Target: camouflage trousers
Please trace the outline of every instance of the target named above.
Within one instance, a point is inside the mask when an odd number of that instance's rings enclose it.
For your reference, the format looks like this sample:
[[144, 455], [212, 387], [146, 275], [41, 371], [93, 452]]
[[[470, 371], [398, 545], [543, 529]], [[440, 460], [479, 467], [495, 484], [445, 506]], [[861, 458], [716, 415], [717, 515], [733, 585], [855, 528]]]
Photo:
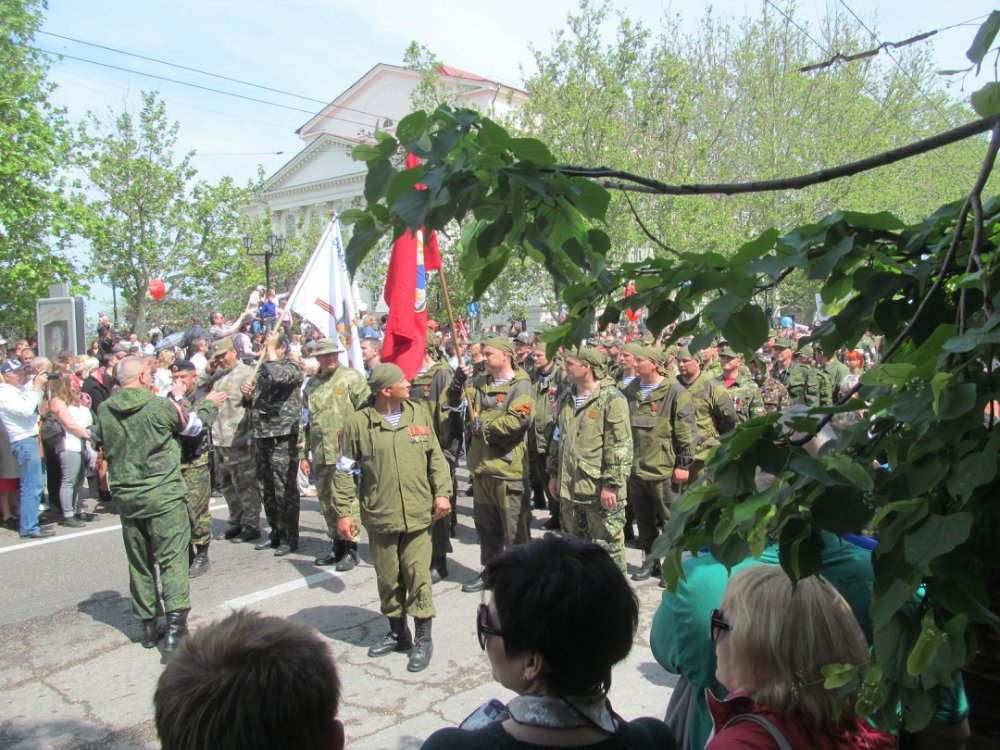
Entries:
[[297, 485], [298, 459], [297, 434], [263, 438], [255, 438], [255, 454], [258, 486], [266, 517], [271, 528], [270, 537], [272, 541], [281, 541], [294, 547], [298, 545], [300, 500]]
[[670, 519], [670, 507], [679, 494], [679, 487], [675, 486], [669, 478], [657, 480], [647, 480], [632, 476], [628, 479], [627, 494], [627, 502], [632, 509], [638, 524], [638, 540], [644, 552], [649, 553], [653, 543], [659, 535], [664, 523]]
[[212, 519], [209, 509], [211, 490], [210, 470], [207, 455], [203, 455], [192, 464], [188, 465], [182, 465], [181, 472], [187, 486], [186, 504], [191, 527], [191, 545], [206, 545], [211, 541], [212, 527]]
[[[121, 518], [122, 534], [129, 568], [130, 590], [133, 613], [141, 620], [154, 619], [160, 611], [169, 612], [190, 608], [188, 567], [191, 532], [191, 526], [184, 503], [180, 500], [168, 511], [156, 516], [144, 518]], [[160, 588], [158, 593], [156, 578], [156, 567], [158, 567]], [[158, 604], [162, 593], [162, 611]]]
[[[316, 490], [321, 510], [327, 525], [328, 535], [331, 540], [339, 538], [338, 527], [340, 517], [337, 513], [333, 500], [334, 492], [334, 479], [336, 472], [336, 464], [314, 464], [313, 468], [316, 478]], [[359, 502], [356, 497], [352, 503], [351, 514], [355, 528], [355, 536], [353, 540], [346, 540], [357, 542], [360, 538], [360, 531], [361, 527]]]
[[625, 503], [621, 498], [612, 508], [605, 510], [597, 499], [587, 502], [576, 502], [565, 498], [559, 503], [561, 528], [566, 535], [593, 541], [607, 551], [623, 573], [627, 573], [627, 569], [624, 542]]
[[479, 538], [481, 564], [485, 565], [509, 546], [530, 541], [530, 500], [527, 480], [512, 480], [489, 476], [473, 475], [473, 520]]
[[258, 531], [261, 508], [260, 492], [257, 481], [255, 457], [249, 448], [216, 447], [214, 452], [220, 484], [229, 509], [229, 527]]

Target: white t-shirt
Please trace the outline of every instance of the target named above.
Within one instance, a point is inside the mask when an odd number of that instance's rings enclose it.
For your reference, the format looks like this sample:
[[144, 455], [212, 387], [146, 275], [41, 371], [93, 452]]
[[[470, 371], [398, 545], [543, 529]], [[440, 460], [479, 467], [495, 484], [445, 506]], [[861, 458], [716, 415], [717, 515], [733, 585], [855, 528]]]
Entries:
[[[80, 404], [67, 405], [70, 416], [79, 427], [86, 429], [93, 423], [93, 417], [90, 409]], [[64, 437], [64, 450], [71, 452], [81, 452], [83, 448], [83, 439], [67, 431]]]
[[7, 432], [11, 443], [38, 435], [39, 409], [41, 398], [41, 392], [33, 389], [24, 391], [3, 381], [0, 385], [0, 418]]

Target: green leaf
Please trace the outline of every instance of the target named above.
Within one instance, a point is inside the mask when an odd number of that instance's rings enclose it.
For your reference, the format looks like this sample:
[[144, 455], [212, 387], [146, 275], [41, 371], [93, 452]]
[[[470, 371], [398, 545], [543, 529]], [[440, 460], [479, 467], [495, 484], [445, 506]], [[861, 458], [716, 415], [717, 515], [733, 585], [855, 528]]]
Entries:
[[883, 211], [875, 214], [849, 211], [843, 211], [842, 216], [843, 220], [855, 228], [863, 229], [892, 231], [904, 229], [907, 225], [891, 212]]
[[431, 194], [429, 190], [410, 190], [401, 196], [392, 206], [393, 212], [401, 218], [411, 231], [415, 231], [425, 224], [427, 211], [431, 201]]
[[908, 673], [913, 676], [917, 676], [923, 673], [932, 662], [937, 651], [948, 637], [936, 624], [933, 612], [929, 610], [922, 620], [920, 634], [907, 660], [906, 668]]
[[509, 142], [509, 148], [516, 158], [522, 161], [530, 161], [542, 166], [549, 166], [555, 163], [554, 158], [546, 145], [538, 139], [532, 138], [511, 138]]
[[957, 498], [968, 498], [976, 488], [987, 484], [993, 481], [997, 474], [997, 453], [975, 452], [967, 454], [955, 462], [947, 481], [948, 492]]
[[835, 690], [849, 684], [859, 676], [859, 666], [852, 664], [829, 664], [821, 667], [821, 672], [824, 678], [823, 685], [824, 689], [829, 690]]
[[853, 234], [848, 234], [831, 247], [824, 247], [823, 251], [816, 262], [811, 265], [808, 277], [812, 279], [824, 279], [828, 277], [841, 259], [853, 249], [855, 237]]
[[730, 345], [736, 350], [742, 352], [754, 352], [766, 338], [768, 330], [768, 321], [762, 309], [755, 304], [747, 304], [732, 313], [726, 324], [722, 327], [722, 331]]
[[425, 170], [425, 164], [422, 163], [413, 168], [398, 171], [391, 177], [385, 195], [387, 203], [392, 206], [405, 194], [413, 188], [423, 178]]
[[977, 76], [980, 69], [982, 61], [989, 50], [1000, 28], [1000, 12], [993, 10], [978, 30], [970, 47], [966, 53], [966, 57], [977, 66]]
[[865, 491], [871, 491], [874, 487], [874, 482], [870, 473], [854, 459], [847, 455], [841, 454], [832, 454], [824, 457], [824, 462], [829, 470], [841, 477], [851, 484]]
[[888, 363], [876, 366], [864, 372], [861, 378], [862, 384], [867, 386], [890, 385], [901, 385], [906, 383], [915, 367], [912, 363]]
[[577, 177], [571, 180], [581, 195], [575, 202], [583, 213], [592, 219], [605, 220], [610, 198], [610, 194], [606, 189], [586, 178]]
[[825, 530], [838, 535], [861, 531], [872, 516], [872, 511], [865, 501], [863, 493], [855, 488], [841, 486], [828, 488], [812, 503], [811, 512], [813, 522]]
[[980, 117], [991, 117], [1000, 113], [1000, 83], [996, 82], [990, 82], [971, 94], [970, 99], [973, 108]]
[[976, 403], [977, 398], [976, 385], [972, 383], [962, 383], [950, 387], [943, 391], [936, 411], [942, 419], [953, 419], [963, 415], [972, 410]]
[[760, 234], [757, 238], [741, 245], [733, 257], [733, 263], [735, 267], [745, 266], [752, 261], [759, 259], [772, 249], [776, 240], [780, 235], [779, 231], [774, 228], [770, 228]]
[[401, 143], [407, 144], [419, 137], [424, 130], [428, 120], [428, 115], [423, 111], [418, 110], [403, 117], [399, 122], [396, 128], [396, 136]]
[[483, 118], [480, 126], [478, 138], [480, 142], [484, 147], [495, 146], [506, 148], [510, 140], [509, 132], [489, 118]]
[[904, 537], [905, 559], [916, 565], [925, 565], [933, 559], [949, 552], [967, 540], [975, 518], [972, 513], [963, 511], [944, 516], [932, 513]]
[[385, 195], [386, 189], [394, 170], [389, 159], [380, 159], [368, 162], [368, 171], [365, 179], [364, 196], [367, 203], [378, 203]]

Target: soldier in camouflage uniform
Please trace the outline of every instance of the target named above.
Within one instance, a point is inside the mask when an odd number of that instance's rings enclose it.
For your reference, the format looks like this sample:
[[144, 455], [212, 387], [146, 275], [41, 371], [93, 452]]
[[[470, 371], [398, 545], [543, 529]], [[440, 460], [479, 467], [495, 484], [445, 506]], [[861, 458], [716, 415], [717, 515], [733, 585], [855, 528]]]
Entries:
[[549, 459], [550, 491], [560, 502], [560, 521], [565, 534], [594, 541], [607, 550], [623, 573], [627, 572], [624, 544], [624, 524], [628, 477], [634, 460], [628, 403], [613, 381], [607, 377], [607, 356], [593, 348], [581, 347], [565, 354], [564, 365], [567, 381], [570, 385], [562, 395], [557, 406], [556, 423]]
[[702, 371], [700, 360], [691, 353], [688, 347], [682, 347], [677, 354], [677, 362], [679, 370], [678, 382], [690, 393], [693, 402], [698, 433], [698, 449], [691, 467], [691, 481], [697, 479], [703, 472], [706, 460], [711, 449], [718, 444], [718, 438], [735, 427], [739, 419], [730, 394], [721, 383]]
[[790, 404], [787, 389], [770, 376], [771, 356], [759, 350], [750, 362], [750, 368], [755, 382], [758, 386], [765, 414], [769, 414], [783, 409]]
[[[358, 538], [345, 539], [338, 536], [339, 516], [334, 506], [333, 488], [340, 434], [348, 418], [369, 400], [371, 393], [365, 378], [361, 373], [348, 366], [341, 366], [338, 355], [345, 351], [340, 342], [329, 338], [321, 338], [316, 343], [314, 355], [319, 364], [318, 372], [307, 381], [302, 393], [304, 412], [308, 417], [299, 433], [298, 448], [302, 471], [308, 476], [310, 451], [315, 475], [317, 496], [333, 544], [330, 554], [314, 559], [317, 566], [335, 565], [337, 571], [345, 572], [354, 568], [358, 561]], [[357, 507], [352, 511], [356, 527], [361, 529]]]
[[210, 430], [219, 481], [229, 509], [228, 527], [221, 537], [235, 543], [256, 541], [260, 536], [259, 522], [261, 503], [256, 473], [256, 465], [252, 449], [252, 429], [249, 402], [243, 395], [242, 386], [253, 378], [254, 367], [241, 362], [232, 338], [228, 337], [213, 343], [212, 356], [203, 374], [201, 384], [208, 391], [225, 393], [225, 399], [220, 405], [218, 418]]
[[[534, 392], [529, 376], [522, 370], [516, 369], [512, 344], [506, 337], [495, 336], [482, 345], [484, 372], [473, 380], [471, 414], [468, 430], [467, 463], [473, 481], [473, 517], [480, 544], [480, 559], [483, 566], [508, 546], [527, 542], [530, 537], [529, 520], [527, 435], [533, 424]], [[461, 368], [449, 388], [449, 406], [456, 407], [464, 398], [464, 383], [469, 374], [468, 368]], [[483, 591], [484, 584], [481, 573], [461, 587], [467, 593]]]
[[687, 390], [678, 384], [676, 377], [667, 370], [667, 353], [658, 347], [635, 345], [631, 341], [625, 348], [632, 348], [638, 375], [624, 391], [629, 407], [634, 456], [628, 483], [628, 504], [633, 507], [638, 523], [640, 544], [646, 557], [642, 568], [631, 577], [640, 582], [661, 574], [659, 560], [648, 556], [662, 526], [670, 517], [670, 506], [679, 495], [685, 482], [697, 448], [697, 428], [692, 400]]
[[702, 371], [715, 380], [721, 381], [723, 373], [721, 363], [719, 360], [719, 347], [714, 344], [703, 349], [699, 353]]
[[[360, 516], [368, 533], [382, 612], [389, 619], [390, 632], [367, 652], [371, 658], [409, 650], [408, 671], [417, 672], [429, 666], [433, 650], [431, 626], [435, 611], [430, 577], [431, 523], [443, 524], [450, 508], [448, 497], [452, 494], [451, 475], [424, 409], [408, 401], [411, 388], [399, 367], [388, 362], [374, 366], [369, 382], [374, 397], [370, 403], [350, 416], [343, 430], [342, 455], [338, 461], [334, 489], [341, 537], [350, 538], [357, 534], [353, 513], [356, 500], [356, 477], [360, 485]], [[416, 637], [412, 639], [406, 615], [414, 616]]]
[[[209, 430], [202, 430], [197, 436], [180, 436], [181, 452], [181, 472], [188, 490], [187, 499], [188, 514], [191, 526], [191, 543], [194, 549], [189, 570], [189, 578], [198, 577], [210, 569], [208, 553], [212, 529], [212, 517], [209, 511], [211, 484], [208, 456]], [[206, 394], [196, 386], [198, 374], [195, 367], [189, 360], [179, 359], [170, 367], [173, 374], [173, 387], [170, 396], [187, 411], [191, 411], [194, 405], [202, 400]]]
[[840, 390], [843, 379], [851, 373], [848, 367], [835, 357], [829, 359], [821, 348], [815, 348], [815, 360], [817, 368], [825, 374], [828, 391], [825, 395], [825, 401], [829, 404], [835, 404], [840, 400], [841, 394]]
[[764, 404], [761, 398], [759, 388], [750, 375], [749, 370], [744, 376], [741, 356], [729, 347], [725, 347], [720, 353], [720, 361], [723, 373], [722, 383], [728, 390], [733, 400], [740, 422], [745, 422], [757, 416], [765, 414]]
[[557, 360], [549, 361], [545, 344], [538, 344], [533, 354], [535, 369], [532, 377], [535, 393], [534, 423], [529, 435], [530, 470], [536, 474], [542, 486], [547, 502], [550, 517], [542, 526], [548, 530], [556, 530], [560, 529], [558, 502], [549, 490], [549, 477], [547, 467], [550, 443], [555, 429], [555, 415], [556, 405], [562, 392], [567, 386], [564, 372], [559, 362], [562, 358], [557, 355]]
[[[154, 396], [151, 391], [152, 379], [144, 357], [126, 357], [116, 366], [116, 378], [121, 387], [100, 406], [95, 424], [95, 438], [103, 449], [108, 465], [108, 481], [119, 508], [130, 579], [130, 593], [133, 611], [143, 624], [142, 646], [152, 649], [163, 634], [158, 618], [161, 597], [167, 623], [165, 651], [172, 651], [187, 631], [187, 615], [190, 608], [188, 567], [191, 527], [185, 504], [187, 489], [180, 470], [181, 449], [176, 435], [196, 435], [216, 418], [221, 394], [211, 394], [198, 404], [195, 412], [189, 414], [171, 400]], [[157, 566], [159, 574], [159, 592], [157, 588]]]
[[793, 362], [805, 368], [804, 404], [811, 407], [821, 407], [831, 405], [830, 396], [832, 392], [832, 384], [827, 377], [826, 372], [813, 366], [814, 360], [814, 348], [810, 345], [801, 345], [793, 356]]
[[288, 341], [276, 328], [266, 337], [264, 359], [255, 380], [244, 383], [241, 391], [250, 399], [258, 484], [266, 516], [271, 527], [269, 537], [254, 547], [259, 550], [273, 548], [275, 556], [285, 556], [298, 548], [300, 498], [297, 485], [298, 461], [298, 435], [301, 418], [301, 386], [303, 375], [300, 365], [287, 357]]
[[791, 341], [786, 337], [777, 337], [771, 348], [774, 360], [770, 376], [776, 381], [784, 386], [788, 391], [790, 403], [795, 404], [806, 404], [806, 382], [808, 374], [808, 368], [799, 363], [792, 361], [794, 352]]
[[[422, 368], [412, 379], [409, 400], [423, 412], [427, 423], [434, 426], [435, 435], [449, 467], [453, 490], [455, 485], [455, 470], [462, 439], [462, 427], [460, 414], [449, 409], [447, 391], [454, 374], [448, 363], [442, 359], [439, 349], [432, 339], [428, 336]], [[431, 574], [432, 583], [437, 583], [448, 576], [447, 554], [452, 552], [451, 532], [455, 516], [456, 499], [453, 491], [449, 499], [451, 507], [449, 518], [433, 523], [431, 531], [432, 541]]]

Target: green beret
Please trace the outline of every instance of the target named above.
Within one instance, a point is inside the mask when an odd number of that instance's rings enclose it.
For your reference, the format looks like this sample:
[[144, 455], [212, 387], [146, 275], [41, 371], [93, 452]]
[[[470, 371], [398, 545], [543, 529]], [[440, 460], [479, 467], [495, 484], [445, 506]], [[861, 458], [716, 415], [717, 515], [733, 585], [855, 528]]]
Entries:
[[579, 347], [567, 352], [566, 356], [577, 360], [582, 363], [595, 368], [607, 367], [608, 359], [607, 355], [591, 347]]
[[514, 352], [513, 345], [509, 339], [503, 336], [494, 336], [481, 343], [483, 347], [488, 346], [501, 351], [507, 352], [513, 360]]
[[313, 355], [319, 355], [338, 354], [345, 351], [339, 341], [329, 338], [321, 338], [316, 343]]
[[382, 389], [389, 388], [397, 384], [406, 378], [403, 372], [397, 365], [391, 363], [379, 363], [373, 368], [368, 380], [370, 388], [373, 394], [378, 394]]
[[640, 341], [632, 341], [625, 344], [622, 348], [623, 351], [634, 356], [641, 356], [645, 357], [644, 351], [646, 348]]

